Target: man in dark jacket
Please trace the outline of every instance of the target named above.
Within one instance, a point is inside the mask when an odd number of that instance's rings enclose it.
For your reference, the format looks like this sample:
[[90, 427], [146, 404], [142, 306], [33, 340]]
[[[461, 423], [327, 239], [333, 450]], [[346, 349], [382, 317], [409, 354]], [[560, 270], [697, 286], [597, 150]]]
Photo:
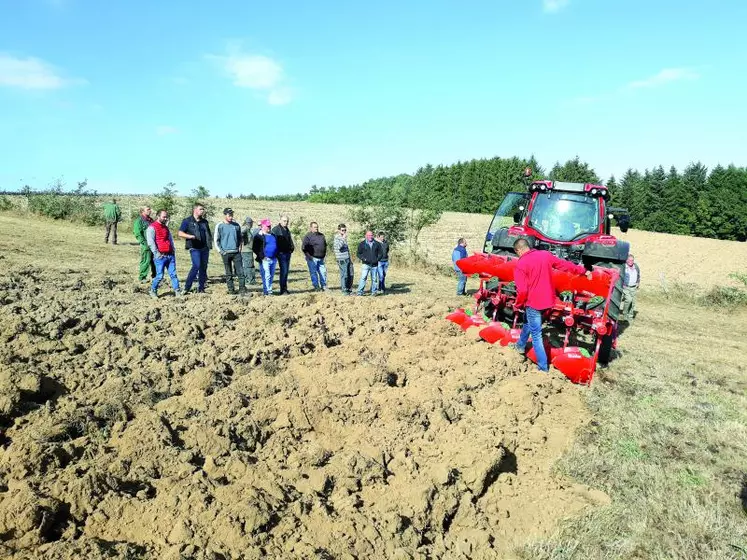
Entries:
[[311, 222], [309, 231], [302, 241], [302, 250], [305, 255], [312, 283], [315, 290], [320, 290], [327, 291], [327, 275], [326, 266], [324, 260], [326, 256], [327, 246], [325, 236], [318, 231], [318, 226], [317, 222]]
[[140, 215], [135, 220], [133, 224], [133, 233], [140, 245], [139, 281], [143, 282], [147, 281], [148, 273], [150, 270], [151, 279], [155, 277], [156, 273], [153, 255], [147, 243], [146, 234], [147, 229], [154, 220], [150, 217], [151, 209], [148, 205], [141, 208]]
[[382, 255], [379, 261], [377, 269], [379, 289], [382, 294], [385, 293], [386, 287], [385, 282], [389, 264], [388, 255], [389, 257], [389, 244], [385, 237], [385, 232], [379, 231], [376, 237], [376, 241], [382, 246]]
[[373, 237], [373, 231], [366, 231], [365, 238], [359, 245], [357, 251], [357, 256], [361, 262], [361, 275], [357, 291], [357, 295], [362, 296], [369, 276], [371, 277], [371, 295], [378, 295], [378, 265], [383, 255], [383, 247]]
[[223, 212], [225, 220], [216, 227], [216, 233], [215, 242], [223, 261], [225, 271], [228, 293], [232, 295], [236, 294], [234, 282], [234, 275], [238, 277], [239, 285], [239, 293], [244, 296], [246, 292], [244, 270], [241, 251], [243, 246], [240, 226], [233, 219], [233, 210], [230, 208], [225, 208]]
[[279, 269], [280, 296], [288, 293], [287, 284], [290, 265], [291, 254], [294, 252], [295, 248], [291, 232], [288, 227], [289, 221], [289, 216], [283, 213], [280, 218], [279, 222], [271, 231], [277, 243], [277, 261]]
[[259, 263], [263, 285], [263, 293], [268, 296], [274, 295], [272, 286], [277, 260], [277, 243], [276, 239], [271, 232], [271, 223], [269, 219], [263, 219], [260, 223], [260, 231], [254, 236], [253, 247], [257, 262]]
[[193, 214], [182, 221], [177, 236], [185, 240], [185, 249], [189, 250], [192, 265], [185, 282], [185, 293], [189, 292], [196, 277], [198, 281], [198, 293], [204, 293], [207, 280], [207, 271], [212, 235], [209, 224], [205, 217], [205, 209], [202, 204], [198, 203], [193, 206]]

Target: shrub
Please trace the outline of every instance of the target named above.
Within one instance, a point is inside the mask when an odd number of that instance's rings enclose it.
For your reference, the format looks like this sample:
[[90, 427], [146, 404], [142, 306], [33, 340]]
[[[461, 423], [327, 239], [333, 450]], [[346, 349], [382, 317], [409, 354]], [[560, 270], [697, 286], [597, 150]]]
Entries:
[[0, 197], [0, 211], [7, 211], [12, 209], [13, 207], [13, 203], [7, 196], [3, 195], [1, 196]]
[[58, 180], [52, 188], [38, 193], [32, 192], [27, 193], [28, 201], [28, 208], [30, 212], [60, 220], [69, 220], [83, 223], [87, 225], [100, 225], [104, 222], [103, 214], [98, 204], [96, 192], [87, 190], [87, 181], [78, 182], [78, 186], [73, 192], [63, 192], [64, 183]]

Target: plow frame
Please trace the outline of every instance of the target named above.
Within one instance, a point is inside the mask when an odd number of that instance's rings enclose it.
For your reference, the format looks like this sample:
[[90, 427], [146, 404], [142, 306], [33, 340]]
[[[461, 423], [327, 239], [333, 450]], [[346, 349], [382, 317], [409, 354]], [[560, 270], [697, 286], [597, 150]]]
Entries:
[[[590, 386], [595, 373], [603, 340], [607, 336], [612, 337], [610, 342], [615, 348], [617, 335], [617, 323], [609, 315], [609, 308], [615, 285], [619, 277], [619, 270], [596, 266], [592, 269], [610, 275], [607, 293], [603, 295], [584, 290], [566, 290], [564, 299], [556, 297], [554, 306], [543, 313], [543, 321], [552, 325], [564, 334], [562, 346], [552, 348], [556, 353], [563, 354], [570, 349], [577, 349], [581, 353], [581, 347], [569, 347], [572, 331], [577, 341], [579, 332], [591, 336], [593, 341], [584, 342], [591, 345], [588, 361], [584, 361], [583, 374], [573, 376], [556, 365], [561, 371], [575, 382]], [[485, 272], [478, 272], [480, 284], [474, 296], [475, 302], [470, 315], [464, 315], [460, 322], [455, 320], [465, 331], [472, 326], [489, 326], [503, 323], [513, 314], [513, 326], [511, 330], [515, 333], [520, 314], [516, 312], [515, 305], [517, 294], [508, 287], [513, 280], [499, 278], [493, 274]], [[508, 263], [511, 259], [506, 256], [491, 255], [492, 258]], [[603, 297], [603, 302], [594, 305], [589, 302], [596, 296]], [[498, 279], [498, 284], [488, 289], [487, 283], [494, 279]], [[493, 313], [488, 314], [485, 307], [490, 304]], [[551, 364], [554, 359], [548, 351], [548, 360]], [[528, 357], [534, 361], [533, 352], [529, 351]]]

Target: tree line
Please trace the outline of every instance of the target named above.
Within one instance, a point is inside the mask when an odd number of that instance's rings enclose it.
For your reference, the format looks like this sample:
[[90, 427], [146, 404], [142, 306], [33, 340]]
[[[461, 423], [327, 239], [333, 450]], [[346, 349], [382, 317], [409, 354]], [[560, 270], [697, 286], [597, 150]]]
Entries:
[[629, 209], [632, 227], [643, 230], [742, 241], [747, 240], [747, 168], [730, 165], [726, 167], [719, 165], [709, 171], [702, 163], [692, 163], [681, 171], [672, 166], [667, 171], [661, 166], [642, 172], [629, 168], [619, 180], [613, 176], [604, 182], [591, 166], [577, 157], [562, 164], [557, 163], [546, 172], [534, 158], [496, 158], [463, 161], [452, 165], [423, 166], [414, 173], [372, 179], [360, 184], [335, 187], [311, 187], [309, 193], [258, 198], [277, 200], [370, 206], [383, 205], [391, 206], [398, 205], [435, 212], [448, 211], [476, 213], [493, 213], [508, 191], [521, 191], [525, 188], [522, 181], [524, 169], [529, 166], [533, 171], [532, 180], [545, 179], [574, 182], [586, 182], [607, 185], [612, 195], [612, 205]]

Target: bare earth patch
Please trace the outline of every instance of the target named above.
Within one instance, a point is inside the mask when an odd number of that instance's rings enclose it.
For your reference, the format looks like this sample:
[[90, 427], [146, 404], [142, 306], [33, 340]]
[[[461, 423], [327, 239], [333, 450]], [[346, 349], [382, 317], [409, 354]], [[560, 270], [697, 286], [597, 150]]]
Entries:
[[[161, 301], [149, 301], [143, 288], [132, 283], [137, 248], [102, 246], [98, 231], [42, 222], [43, 227], [5, 216], [0, 221], [3, 254], [0, 293], [3, 322], [0, 328], [0, 554], [10, 558], [103, 558], [110, 557], [195, 558], [504, 558], [531, 539], [548, 537], [562, 520], [609, 501], [605, 495], [552, 473], [552, 466], [572, 442], [574, 432], [589, 421], [580, 390], [558, 375], [542, 377], [505, 349], [478, 343], [442, 318], [454, 302], [451, 283], [392, 270], [393, 294], [378, 298], [347, 298], [333, 294], [304, 293], [303, 271], [295, 270], [291, 286], [300, 293], [281, 298], [229, 299], [222, 284], [211, 285], [212, 294], [176, 301], [163, 286]], [[187, 271], [181, 254], [180, 277]]]

